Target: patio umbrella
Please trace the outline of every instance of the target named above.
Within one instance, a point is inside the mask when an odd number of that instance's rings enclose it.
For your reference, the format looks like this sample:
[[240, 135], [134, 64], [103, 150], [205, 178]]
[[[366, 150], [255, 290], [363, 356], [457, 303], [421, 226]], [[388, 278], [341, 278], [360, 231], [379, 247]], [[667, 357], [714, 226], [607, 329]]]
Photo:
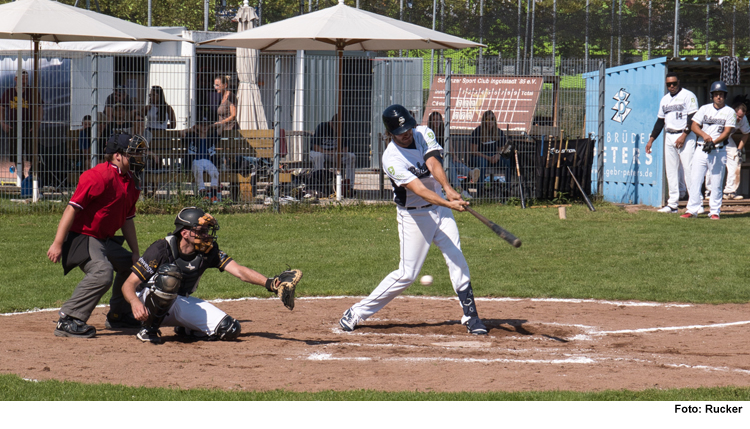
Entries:
[[[343, 0], [339, 0], [338, 5], [315, 12], [301, 15], [241, 32], [204, 41], [198, 44], [206, 44], [255, 49], [263, 51], [276, 50], [336, 50], [338, 54], [338, 117], [342, 119], [342, 94], [343, 50], [374, 51], [397, 49], [455, 49], [485, 46], [478, 43], [373, 13], [346, 6]], [[341, 121], [337, 127], [339, 142], [339, 153], [341, 148]]]
[[[248, 130], [268, 129], [267, 120], [260, 96], [260, 91], [257, 82], [258, 58], [257, 49], [237, 48], [236, 60], [239, 83], [237, 96], [238, 100], [238, 121], [241, 129]], [[252, 7], [248, 6], [249, 1], [245, 0], [244, 5], [240, 7], [234, 20], [238, 21], [238, 33], [253, 28], [253, 22], [259, 18]]]
[[[32, 105], [38, 105], [39, 83], [38, 77], [40, 41], [64, 42], [69, 41], [148, 41], [152, 42], [171, 41], [185, 41], [182, 38], [154, 29], [95, 12], [70, 6], [50, 0], [17, 0], [0, 6], [0, 39], [28, 40], [33, 42], [33, 57], [34, 61], [33, 78]], [[34, 189], [34, 200], [37, 201], [38, 177], [38, 148], [35, 142], [32, 166]], [[34, 127], [34, 138], [36, 142], [36, 128]]]

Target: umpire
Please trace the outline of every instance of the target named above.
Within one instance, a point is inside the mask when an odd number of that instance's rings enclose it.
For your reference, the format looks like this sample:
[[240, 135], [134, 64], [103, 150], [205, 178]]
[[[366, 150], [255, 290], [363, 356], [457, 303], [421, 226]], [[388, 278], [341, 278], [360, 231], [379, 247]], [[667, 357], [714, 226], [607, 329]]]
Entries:
[[[96, 336], [96, 329], [86, 323], [101, 298], [113, 284], [113, 273], [117, 272], [115, 279], [106, 326], [110, 328], [139, 327], [140, 323], [133, 318], [129, 303], [123, 298], [121, 288], [130, 273], [130, 267], [140, 258], [134, 221], [135, 208], [140, 192], [134, 173], [142, 169], [147, 146], [143, 137], [127, 134], [115, 134], [108, 140], [105, 151], [105, 161], [86, 171], [80, 176], [78, 185], [60, 220], [54, 240], [47, 253], [48, 258], [55, 264], [61, 259], [65, 274], [78, 266], [86, 275], [76, 287], [71, 298], [63, 304], [54, 334], [61, 337], [90, 338]], [[122, 247], [122, 237], [113, 236], [120, 228], [132, 252]]]

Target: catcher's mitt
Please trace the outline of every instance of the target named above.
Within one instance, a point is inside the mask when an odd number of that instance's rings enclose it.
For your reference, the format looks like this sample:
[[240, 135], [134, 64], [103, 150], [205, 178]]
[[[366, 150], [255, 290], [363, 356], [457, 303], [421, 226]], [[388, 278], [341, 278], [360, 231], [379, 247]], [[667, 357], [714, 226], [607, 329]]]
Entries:
[[269, 279], [266, 283], [266, 288], [271, 292], [275, 293], [282, 301], [285, 307], [292, 311], [294, 307], [295, 289], [297, 284], [302, 277], [302, 272], [296, 268], [282, 272], [278, 276]]

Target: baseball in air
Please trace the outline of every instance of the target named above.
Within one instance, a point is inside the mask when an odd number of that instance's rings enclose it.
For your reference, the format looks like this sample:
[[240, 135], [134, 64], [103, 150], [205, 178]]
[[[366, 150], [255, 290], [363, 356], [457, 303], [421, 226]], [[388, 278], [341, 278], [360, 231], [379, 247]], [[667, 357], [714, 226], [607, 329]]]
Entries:
[[430, 275], [425, 275], [420, 278], [420, 283], [425, 286], [430, 286], [433, 282], [433, 277]]

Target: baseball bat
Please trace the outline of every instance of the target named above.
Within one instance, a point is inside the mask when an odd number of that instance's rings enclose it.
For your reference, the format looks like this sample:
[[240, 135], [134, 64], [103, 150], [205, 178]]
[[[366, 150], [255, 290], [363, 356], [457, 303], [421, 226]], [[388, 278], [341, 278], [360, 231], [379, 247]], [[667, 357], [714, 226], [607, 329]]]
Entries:
[[480, 214], [468, 206], [464, 206], [465, 210], [472, 214], [479, 220], [487, 226], [500, 237], [507, 241], [508, 243], [517, 248], [521, 246], [521, 240], [519, 239], [509, 232]]
[[[519, 163], [516, 144], [514, 140], [512, 144], [514, 154], [517, 174], [519, 184], [520, 194], [522, 209], [525, 209], [526, 207], [524, 192], [522, 182], [522, 176], [521, 176]], [[506, 125], [506, 138], [509, 138], [510, 134], [509, 133], [509, 125]]]
[[568, 165], [566, 167], [571, 175], [577, 187], [581, 193], [590, 211], [595, 211], [595, 209], [583, 189], [576, 177]]

